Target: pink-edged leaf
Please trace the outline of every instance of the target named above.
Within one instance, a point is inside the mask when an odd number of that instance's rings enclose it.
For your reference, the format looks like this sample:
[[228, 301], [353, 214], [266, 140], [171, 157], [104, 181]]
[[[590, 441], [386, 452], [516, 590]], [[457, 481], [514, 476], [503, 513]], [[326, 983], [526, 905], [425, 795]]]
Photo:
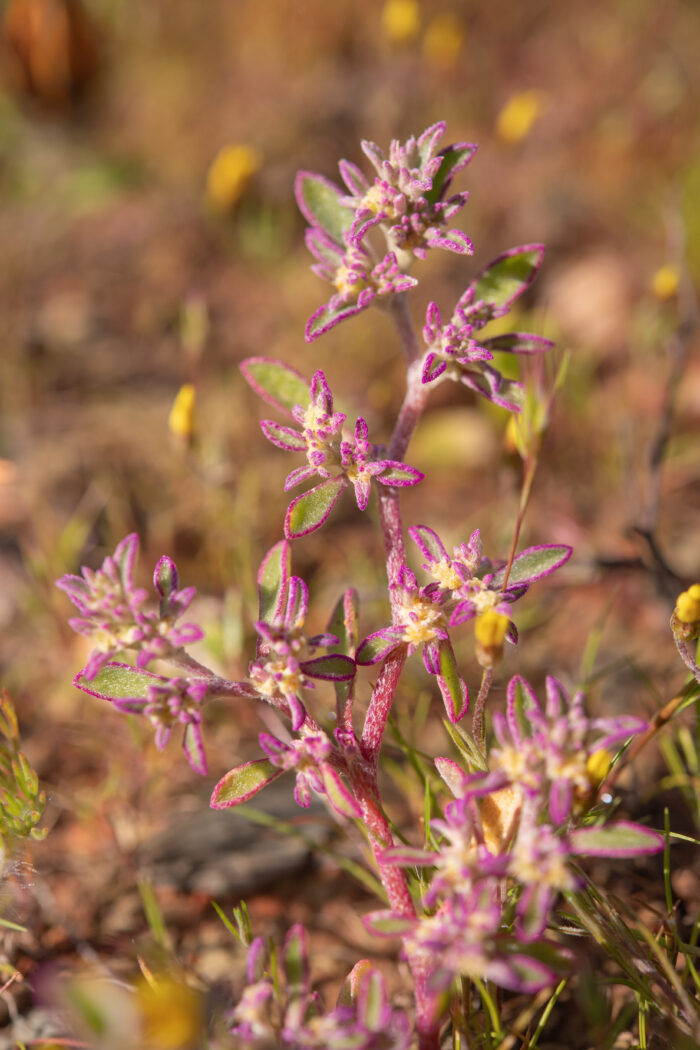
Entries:
[[241, 373], [252, 389], [268, 403], [289, 416], [296, 405], [309, 405], [309, 381], [293, 368], [279, 361], [264, 357], [251, 357], [242, 361], [240, 365]]
[[449, 640], [439, 642], [439, 672], [437, 679], [449, 720], [453, 724], [460, 720], [467, 711], [468, 703], [468, 693], [466, 684], [459, 674], [453, 649]]
[[308, 991], [309, 979], [309, 967], [306, 932], [300, 924], [295, 924], [290, 929], [285, 939], [283, 950], [283, 959], [287, 990], [292, 999], [297, 999]]
[[169, 678], [122, 663], [110, 662], [102, 667], [94, 678], [88, 681], [83, 676], [82, 671], [75, 677], [73, 683], [75, 687], [98, 698], [117, 701], [124, 699], [145, 699], [151, 685], [167, 682]]
[[403, 628], [385, 628], [366, 637], [359, 646], [356, 656], [356, 662], [361, 665], [372, 665], [382, 661], [401, 643], [403, 636]]
[[386, 861], [402, 866], [415, 866], [419, 867], [430, 866], [434, 866], [439, 858], [439, 854], [432, 851], [404, 845], [400, 845], [382, 851], [382, 862]]
[[358, 593], [351, 588], [344, 592], [341, 598], [337, 602], [328, 625], [328, 631], [338, 639], [337, 644], [333, 647], [333, 651], [354, 657], [357, 646], [358, 636]]
[[664, 849], [665, 841], [664, 836], [657, 831], [632, 822], [620, 821], [603, 827], [577, 829], [570, 834], [570, 841], [573, 853], [585, 856], [625, 857], [657, 853]]
[[529, 244], [512, 248], [496, 258], [483, 270], [477, 276], [472, 284], [475, 303], [482, 300], [496, 308], [498, 314], [506, 313], [513, 301], [517, 298], [529, 287], [541, 265], [544, 255], [544, 246], [540, 244]]
[[437, 533], [432, 529], [426, 526], [420, 525], [409, 528], [409, 534], [427, 560], [431, 563], [440, 563], [448, 558], [447, 553]]
[[231, 770], [223, 776], [214, 789], [210, 802], [211, 809], [225, 809], [246, 802], [282, 774], [282, 770], [273, 765], [268, 759], [259, 759], [244, 764]]
[[300, 496], [296, 497], [289, 505], [285, 519], [284, 528], [286, 539], [292, 539], [302, 537], [316, 530], [324, 524], [341, 493], [348, 483], [343, 475], [326, 480]]
[[266, 438], [277, 447], [286, 451], [301, 452], [306, 451], [306, 441], [301, 433], [291, 428], [283, 426], [271, 420], [261, 420], [261, 428]]
[[188, 762], [191, 768], [197, 773], [201, 775], [206, 775], [208, 771], [207, 762], [202, 740], [201, 729], [199, 725], [195, 723], [188, 723], [186, 726], [183, 741], [183, 749]]
[[345, 304], [335, 307], [325, 304], [316, 311], [309, 319], [305, 328], [305, 340], [310, 343], [328, 331], [343, 320], [360, 312], [367, 306], [374, 297], [374, 293], [355, 303]]
[[357, 1015], [364, 1031], [375, 1033], [379, 1036], [380, 1042], [390, 1026], [392, 1013], [387, 992], [386, 983], [382, 974], [379, 970], [371, 969], [364, 974], [361, 981]]
[[282, 540], [273, 546], [266, 554], [259, 568], [257, 579], [259, 602], [259, 620], [266, 623], [272, 622], [281, 615], [291, 568], [291, 548], [287, 540]]
[[366, 178], [361, 170], [353, 163], [343, 159], [339, 161], [339, 170], [342, 178], [345, 184], [353, 196], [360, 198], [367, 192], [369, 185]]
[[503, 334], [486, 339], [480, 340], [480, 345], [491, 352], [508, 352], [523, 355], [531, 355], [541, 353], [550, 349], [554, 346], [554, 342], [542, 336], [528, 333], [513, 332]]
[[122, 579], [127, 585], [127, 589], [131, 585], [134, 562], [138, 552], [139, 546], [139, 537], [135, 532], [126, 536], [117, 546], [114, 552], [113, 559], [117, 565]]
[[447, 757], [438, 757], [433, 761], [438, 772], [452, 793], [457, 798], [461, 798], [465, 793], [468, 781], [466, 772], [454, 760]]
[[[532, 583], [554, 572], [568, 560], [572, 553], [572, 547], [565, 545], [543, 545], [528, 548], [514, 558], [508, 578], [508, 587], [520, 583]], [[496, 588], [502, 584], [505, 578], [505, 567], [493, 574], [490, 586]]]
[[358, 820], [362, 814], [361, 808], [336, 770], [326, 763], [321, 765], [321, 773], [326, 793], [330, 804], [335, 812], [344, 817]]
[[385, 461], [386, 465], [381, 474], [377, 475], [377, 481], [387, 486], [404, 487], [415, 485], [424, 479], [425, 475], [418, 470], [400, 462], [390, 461]]
[[303, 672], [311, 677], [332, 681], [350, 681], [355, 675], [355, 663], [350, 657], [340, 654], [329, 654], [300, 663]]
[[352, 223], [354, 213], [352, 209], [341, 204], [340, 200], [343, 195], [339, 187], [333, 182], [321, 175], [306, 171], [299, 171], [295, 180], [295, 197], [300, 210], [309, 223], [326, 231], [337, 244], [343, 245], [343, 235]]
[[399, 937], [411, 931], [416, 926], [416, 919], [399, 915], [387, 910], [380, 910], [363, 916], [363, 924], [372, 932], [381, 936], [392, 937]]
[[447, 189], [454, 175], [469, 163], [477, 149], [477, 144], [461, 143], [447, 147], [439, 152], [442, 159], [439, 169], [433, 179], [432, 189], [425, 195], [429, 204], [433, 204], [440, 200]]

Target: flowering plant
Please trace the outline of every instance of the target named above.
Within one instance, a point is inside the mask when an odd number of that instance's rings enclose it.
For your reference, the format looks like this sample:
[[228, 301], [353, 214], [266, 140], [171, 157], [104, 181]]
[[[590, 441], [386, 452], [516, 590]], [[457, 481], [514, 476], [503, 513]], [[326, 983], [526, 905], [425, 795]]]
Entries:
[[[446, 325], [436, 302], [428, 304], [422, 348], [408, 316], [407, 297], [419, 284], [410, 271], [432, 249], [472, 255], [470, 238], [447, 225], [466, 203], [468, 194], [450, 189], [477, 149], [470, 142], [440, 148], [446, 125], [439, 123], [404, 143], [393, 142], [386, 157], [375, 143], [362, 143], [374, 171], [371, 180], [347, 160], [339, 163], [343, 187], [311, 172], [299, 173], [296, 190], [316, 274], [332, 286], [331, 295], [306, 324], [307, 342], [373, 305], [386, 311], [395, 324], [406, 365], [406, 393], [387, 447], [371, 443], [364, 417], [347, 429], [321, 369], [309, 380], [282, 362], [266, 357], [248, 358], [240, 368], [249, 385], [286, 420], [262, 420], [262, 432], [273, 445], [307, 459], [287, 476], [285, 491], [313, 481], [286, 509], [282, 538], [265, 556], [258, 572], [257, 650], [242, 681], [224, 680], [186, 651], [203, 634], [195, 624], [177, 625], [191, 602], [193, 588], [181, 589], [172, 559], [161, 557], [154, 574], [159, 611], [144, 611], [145, 592], [132, 583], [137, 536], [126, 537], [100, 569], [58, 581], [81, 614], [70, 623], [96, 645], [75, 685], [129, 713], [143, 714], [155, 725], [157, 747], [164, 748], [176, 724], [183, 726], [185, 754], [196, 773], [207, 772], [202, 743], [203, 708], [219, 698], [271, 705], [277, 712], [280, 735], [260, 732], [261, 757], [233, 767], [215, 785], [210, 804], [219, 810], [245, 802], [285, 773], [294, 773], [296, 802], [305, 807], [318, 794], [337, 819], [367, 837], [388, 906], [365, 916], [366, 925], [378, 937], [398, 938], [413, 981], [414, 1005], [410, 1014], [390, 1004], [384, 979], [366, 960], [354, 967], [336, 1007], [327, 1012], [311, 988], [304, 931], [293, 927], [283, 948], [281, 978], [260, 940], [250, 940], [247, 984], [230, 1016], [230, 1031], [244, 1047], [439, 1049], [446, 1028], [457, 1045], [475, 994], [495, 1025], [492, 986], [530, 994], [554, 986], [571, 967], [573, 954], [555, 914], [563, 899], [575, 910], [587, 884], [580, 857], [641, 857], [664, 849], [664, 835], [636, 822], [608, 817], [598, 798], [613, 769], [618, 769], [629, 741], [649, 727], [638, 717], [590, 718], [582, 695], [547, 677], [544, 703], [521, 675], [510, 678], [505, 713], [494, 712], [489, 733], [485, 710], [505, 644], [519, 644], [514, 607], [531, 587], [562, 568], [573, 552], [566, 544], [544, 543], [518, 550], [521, 513], [510, 551], [493, 561], [484, 555], [479, 529], [449, 551], [432, 523], [407, 528], [429, 581], [421, 584], [405, 547], [400, 492], [403, 487], [428, 484], [423, 474], [404, 460], [431, 389], [448, 379], [522, 418], [517, 444], [526, 464], [525, 509], [539, 440], [548, 416], [547, 398], [535, 405], [522, 385], [498, 371], [500, 354], [543, 354], [553, 345], [539, 334], [488, 330], [531, 285], [543, 261], [544, 247], [529, 243], [504, 252], [478, 272], [458, 300]], [[387, 623], [361, 635], [357, 593], [351, 587], [339, 596], [325, 633], [306, 636], [309, 590], [292, 571], [293, 542], [321, 528], [345, 491], [351, 489], [360, 512], [375, 494], [386, 555]], [[453, 753], [433, 758], [444, 792], [425, 786], [440, 814], [398, 837], [385, 811], [377, 775], [383, 741], [406, 663], [417, 651], [444, 704]], [[685, 658], [700, 621], [700, 591], [692, 588], [679, 601], [673, 627]], [[480, 684], [473, 702], [452, 641], [472, 623]], [[379, 669], [364, 710], [358, 667], [375, 665]], [[336, 702], [332, 711], [313, 695], [318, 681], [333, 682]], [[172, 665], [173, 678], [147, 669], [154, 659]], [[135, 665], [115, 660], [124, 650], [134, 654]]]

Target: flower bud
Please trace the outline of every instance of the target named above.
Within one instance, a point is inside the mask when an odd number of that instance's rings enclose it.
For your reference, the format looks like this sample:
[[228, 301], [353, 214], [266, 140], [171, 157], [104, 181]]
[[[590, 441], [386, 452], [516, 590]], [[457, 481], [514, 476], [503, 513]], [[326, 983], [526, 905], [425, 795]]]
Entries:
[[692, 641], [700, 635], [700, 583], [696, 583], [678, 596], [671, 620], [671, 628], [675, 636], [684, 641]]
[[489, 668], [500, 660], [509, 623], [508, 617], [492, 608], [485, 611], [475, 618], [475, 635], [477, 643], [476, 655], [482, 667]]

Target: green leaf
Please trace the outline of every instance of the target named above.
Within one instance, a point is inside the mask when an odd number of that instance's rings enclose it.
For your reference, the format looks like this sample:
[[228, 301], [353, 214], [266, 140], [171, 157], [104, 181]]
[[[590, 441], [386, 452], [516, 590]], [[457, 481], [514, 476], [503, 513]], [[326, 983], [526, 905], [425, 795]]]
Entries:
[[457, 722], [465, 712], [468, 698], [465, 683], [459, 674], [453, 649], [449, 640], [441, 643], [439, 649], [439, 671], [438, 682], [445, 704], [448, 716], [452, 722]]
[[354, 215], [353, 210], [340, 204], [341, 190], [322, 176], [307, 172], [299, 172], [296, 182], [296, 192], [297, 202], [306, 219], [313, 225], [319, 226], [329, 234], [340, 247], [344, 244], [343, 234], [350, 228]]
[[224, 776], [215, 787], [210, 800], [210, 807], [216, 809], [223, 809], [238, 805], [248, 800], [281, 775], [282, 771], [276, 767], [267, 759], [258, 759], [244, 764], [229, 771]]
[[476, 145], [469, 144], [462, 148], [448, 147], [441, 151], [442, 161], [441, 165], [433, 179], [433, 184], [430, 192], [425, 195], [429, 205], [436, 203], [440, 198], [445, 186], [450, 180], [454, 171], [466, 165], [476, 151]]
[[263, 622], [270, 623], [278, 610], [283, 592], [288, 581], [291, 569], [291, 550], [288, 542], [284, 540], [274, 545], [266, 555], [259, 569], [257, 578], [259, 599], [259, 619]]
[[[567, 561], [572, 552], [570, 547], [563, 545], [544, 545], [536, 547], [529, 548], [514, 558], [508, 578], [508, 586], [520, 583], [531, 583], [553, 572]], [[499, 587], [505, 579], [505, 567], [494, 573], [491, 586]]]
[[347, 485], [345, 477], [341, 475], [335, 478], [328, 479], [292, 501], [288, 508], [284, 525], [286, 539], [292, 539], [307, 535], [323, 525], [341, 493]]
[[85, 692], [100, 698], [110, 700], [146, 698], [150, 686], [157, 682], [167, 681], [165, 677], [141, 670], [130, 665], [112, 662], [104, 666], [93, 679], [88, 681], [79, 674], [74, 681], [75, 686]]
[[658, 832], [640, 825], [625, 821], [621, 821], [606, 827], [576, 829], [571, 833], [570, 840], [575, 854], [587, 856], [626, 857], [659, 852], [664, 848], [664, 837]]
[[501, 312], [505, 313], [512, 302], [525, 291], [534, 278], [542, 262], [544, 251], [543, 245], [535, 244], [511, 249], [496, 259], [478, 275], [473, 283], [474, 301], [482, 300], [494, 306]]
[[309, 381], [293, 368], [276, 360], [263, 357], [252, 357], [244, 360], [240, 365], [242, 375], [256, 393], [267, 402], [288, 415], [296, 405], [307, 406], [310, 402]]

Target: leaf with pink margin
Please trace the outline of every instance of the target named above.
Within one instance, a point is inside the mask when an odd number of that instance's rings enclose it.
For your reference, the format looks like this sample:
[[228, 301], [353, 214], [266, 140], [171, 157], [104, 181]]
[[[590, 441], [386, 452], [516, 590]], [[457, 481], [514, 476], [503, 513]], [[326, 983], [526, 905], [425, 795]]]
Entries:
[[271, 420], [265, 419], [261, 421], [261, 428], [266, 438], [275, 446], [285, 451], [298, 452], [305, 452], [307, 446], [302, 434], [294, 429], [281, 425]]
[[416, 484], [423, 480], [425, 476], [422, 472], [403, 463], [395, 461], [385, 461], [386, 467], [380, 474], [376, 475], [376, 480], [382, 484], [394, 487], [408, 487]]
[[401, 866], [434, 866], [439, 858], [439, 854], [433, 851], [418, 848], [406, 845], [400, 845], [395, 847], [391, 847], [382, 851], [381, 857], [382, 863], [387, 862]]
[[284, 943], [282, 955], [288, 995], [293, 1002], [308, 992], [310, 974], [306, 933], [301, 924], [295, 924], [288, 932]]
[[432, 528], [421, 525], [413, 526], [408, 530], [410, 536], [428, 562], [432, 564], [440, 563], [448, 558], [447, 552], [438, 535]]
[[[529, 548], [522, 552], [514, 558], [508, 578], [508, 587], [520, 583], [530, 584], [552, 573], [562, 566], [570, 557], [573, 549], [567, 545], [541, 545]], [[494, 588], [500, 587], [505, 578], [505, 566], [494, 573], [489, 585]]]
[[572, 850], [575, 854], [585, 856], [598, 856], [620, 858], [657, 853], [664, 849], [665, 840], [662, 834], [654, 830], [632, 822], [620, 821], [603, 827], [577, 829], [572, 832], [569, 839]]
[[227, 772], [216, 785], [211, 796], [210, 807], [214, 809], [223, 809], [232, 807], [246, 802], [269, 784], [281, 776], [283, 771], [275, 766], [267, 759], [260, 759], [245, 763]]
[[309, 381], [293, 368], [274, 359], [263, 357], [251, 357], [243, 360], [239, 367], [244, 378], [255, 392], [269, 404], [291, 417], [293, 408], [297, 405], [305, 406], [309, 404]]
[[338, 682], [351, 680], [355, 674], [355, 662], [348, 656], [340, 654], [329, 654], [300, 663], [301, 668], [305, 674], [318, 679]]
[[131, 588], [132, 582], [133, 566], [139, 549], [139, 539], [137, 533], [133, 533], [126, 536], [117, 546], [114, 552], [113, 558], [119, 569], [120, 574], [124, 582], [127, 589]]
[[554, 342], [542, 336], [529, 333], [511, 332], [480, 340], [480, 345], [491, 352], [507, 352], [522, 355], [532, 355], [544, 352], [555, 346]]
[[380, 936], [391, 937], [400, 937], [414, 929], [417, 922], [415, 918], [399, 915], [388, 910], [382, 910], [366, 914], [362, 920], [363, 924], [372, 932]]
[[309, 319], [305, 328], [305, 341], [310, 343], [344, 320], [359, 313], [369, 305], [370, 301], [374, 298], [374, 293], [369, 289], [365, 289], [370, 293], [369, 297], [365, 296], [362, 302], [359, 301], [350, 305], [346, 304], [333, 308], [329, 304], [325, 304], [316, 311]]
[[315, 531], [324, 524], [343, 490], [347, 487], [348, 483], [343, 475], [325, 480], [320, 484], [293, 500], [288, 507], [284, 524], [284, 531], [287, 539], [299, 538]]
[[299, 209], [311, 226], [319, 227], [328, 233], [334, 241], [340, 245], [344, 243], [343, 235], [349, 228], [353, 219], [353, 210], [341, 204], [340, 200], [343, 195], [339, 187], [330, 180], [316, 173], [305, 171], [298, 171], [295, 181], [295, 196]]
[[258, 571], [257, 579], [259, 602], [259, 620], [266, 623], [272, 622], [281, 614], [291, 569], [291, 549], [289, 544], [286, 540], [282, 540], [273, 546], [265, 555]]
[[527, 289], [534, 279], [543, 261], [545, 248], [542, 244], [529, 244], [515, 247], [498, 256], [485, 268], [480, 272], [470, 286], [473, 291], [473, 302], [482, 300], [495, 307], [498, 316], [507, 312], [511, 304]]
[[155, 684], [167, 682], [169, 678], [147, 671], [138, 669], [132, 665], [116, 662], [109, 662], [102, 667], [94, 678], [87, 683], [83, 678], [83, 671], [79, 672], [73, 680], [73, 685], [82, 691], [99, 698], [111, 701], [146, 699], [150, 687]]
[[361, 665], [372, 665], [383, 661], [403, 640], [403, 628], [385, 628], [366, 637], [360, 645], [356, 655], [356, 662]]
[[433, 179], [432, 189], [425, 195], [429, 205], [439, 201], [449, 186], [455, 174], [467, 165], [472, 159], [478, 148], [476, 144], [466, 143], [459, 143], [447, 147], [440, 151], [438, 156], [442, 157], [441, 165]]
[[450, 758], [440, 756], [434, 759], [435, 766], [439, 774], [456, 799], [460, 798], [464, 795], [467, 785], [467, 775], [457, 762]]
[[468, 692], [466, 684], [459, 674], [453, 649], [449, 640], [439, 642], [439, 672], [437, 679], [444, 703], [448, 718], [453, 724], [459, 721], [467, 711], [468, 705]]
[[195, 723], [188, 723], [185, 727], [183, 742], [183, 749], [188, 762], [191, 768], [197, 773], [205, 776], [208, 772], [208, 767], [203, 745], [200, 726]]
[[361, 808], [336, 770], [326, 763], [321, 766], [321, 773], [326, 794], [333, 810], [341, 816], [353, 819], [359, 819], [362, 814]]

